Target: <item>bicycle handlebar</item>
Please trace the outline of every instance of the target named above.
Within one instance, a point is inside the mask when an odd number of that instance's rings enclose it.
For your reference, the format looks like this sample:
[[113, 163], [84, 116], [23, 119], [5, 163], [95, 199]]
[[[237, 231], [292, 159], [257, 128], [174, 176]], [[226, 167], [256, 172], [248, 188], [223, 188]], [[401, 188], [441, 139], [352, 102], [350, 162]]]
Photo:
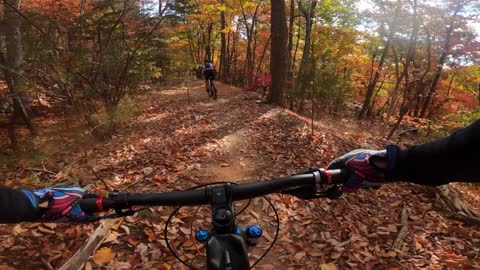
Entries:
[[[127, 209], [133, 206], [183, 206], [204, 205], [209, 203], [210, 195], [212, 191], [211, 187], [205, 187], [200, 189], [168, 192], [160, 193], [148, 193], [144, 194], [136, 193], [111, 193], [108, 198], [99, 197], [95, 198], [88, 198], [80, 200], [79, 204], [83, 211], [88, 213], [101, 212], [111, 209]], [[299, 174], [286, 177], [248, 183], [242, 184], [223, 184], [229, 187], [231, 192], [233, 201], [240, 200], [250, 199], [274, 193], [286, 192], [288, 195], [288, 190], [294, 188], [305, 188], [315, 190], [329, 186], [336, 185], [343, 183], [348, 175], [346, 170], [337, 169], [335, 170], [313, 170], [312, 172]]]

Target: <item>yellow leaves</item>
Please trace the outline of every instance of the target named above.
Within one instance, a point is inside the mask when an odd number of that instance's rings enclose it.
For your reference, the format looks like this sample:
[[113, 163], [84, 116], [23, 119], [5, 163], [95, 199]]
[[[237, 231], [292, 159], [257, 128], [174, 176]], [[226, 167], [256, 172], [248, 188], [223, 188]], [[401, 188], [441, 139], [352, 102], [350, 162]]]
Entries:
[[383, 257], [390, 258], [396, 257], [397, 255], [398, 254], [394, 251], [387, 251], [389, 252], [385, 252], [383, 255]]
[[231, 30], [227, 28], [223, 28], [225, 29], [220, 30], [221, 33], [228, 34], [230, 31]]
[[226, 11], [226, 5], [224, 4], [222, 4], [218, 6], [217, 9], [218, 11], [223, 12], [221, 11]]
[[96, 252], [93, 256], [93, 261], [98, 265], [107, 265], [112, 261], [116, 254], [112, 250], [111, 248], [105, 247]]
[[162, 263], [161, 265], [157, 265], [158, 268], [156, 269], [165, 270], [170, 270], [172, 269], [171, 265], [166, 263]]
[[26, 231], [28, 230], [22, 228], [21, 224], [17, 224], [13, 229], [14, 236], [15, 235], [21, 234]]
[[333, 263], [330, 263], [326, 264], [321, 264], [320, 267], [321, 270], [337, 270], [337, 268], [335, 264]]
[[207, 16], [213, 15], [217, 15], [219, 11], [224, 11], [226, 10], [225, 6], [221, 7], [223, 6], [219, 4], [203, 4], [205, 5], [201, 5], [199, 9], [202, 14], [202, 15]]
[[85, 263], [84, 270], [92, 270], [93, 268], [90, 262], [86, 261], [88, 262]]

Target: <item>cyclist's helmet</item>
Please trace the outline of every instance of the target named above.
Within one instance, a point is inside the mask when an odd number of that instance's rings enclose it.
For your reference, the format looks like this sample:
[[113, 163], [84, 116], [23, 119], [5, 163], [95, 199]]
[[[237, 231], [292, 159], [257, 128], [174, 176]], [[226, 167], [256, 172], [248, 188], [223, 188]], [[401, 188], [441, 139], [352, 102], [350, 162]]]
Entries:
[[204, 62], [207, 63], [212, 62], [208, 59], [205, 59]]

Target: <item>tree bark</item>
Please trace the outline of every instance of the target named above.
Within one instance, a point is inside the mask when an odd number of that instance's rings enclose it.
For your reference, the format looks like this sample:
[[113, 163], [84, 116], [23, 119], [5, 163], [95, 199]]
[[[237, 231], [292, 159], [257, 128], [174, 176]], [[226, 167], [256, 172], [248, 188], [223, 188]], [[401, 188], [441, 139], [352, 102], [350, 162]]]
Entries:
[[264, 48], [260, 57], [259, 63], [258, 64], [256, 73], [259, 74], [261, 73], [261, 69], [266, 53], [268, 46], [269, 48], [271, 37], [271, 35], [269, 35], [269, 36], [266, 43], [265, 42]]
[[437, 68], [431, 84], [428, 92], [425, 98], [420, 115], [422, 119], [425, 115], [429, 105], [430, 105], [432, 97], [436, 91], [436, 87], [441, 75], [445, 61], [450, 51], [450, 47], [451, 37], [452, 33], [455, 28], [455, 22], [458, 14], [466, 3], [470, 1], [466, 1], [459, 3], [456, 7], [452, 16], [450, 19], [449, 25], [446, 30], [445, 42], [440, 56], [437, 64]]
[[371, 104], [368, 109], [366, 114], [367, 116], [367, 117], [372, 115], [373, 111], [373, 109], [376, 99], [377, 98], [379, 93], [383, 86], [387, 77], [386, 73], [383, 79], [372, 98], [371, 103]]
[[211, 43], [211, 39], [213, 27], [213, 23], [208, 23], [207, 32], [207, 40], [205, 48], [205, 58], [213, 62], [212, 55]]
[[303, 51], [299, 72], [295, 87], [295, 93], [298, 93], [300, 98], [300, 104], [299, 109], [303, 114], [305, 100], [306, 86], [309, 82], [305, 79], [312, 76], [308, 76], [312, 72], [309, 67], [310, 61], [311, 39], [311, 35], [313, 23], [313, 18], [315, 13], [315, 9], [317, 4], [317, 0], [313, 0], [309, 2], [308, 9], [305, 9], [300, 0], [298, 3], [299, 8], [305, 18], [306, 26], [305, 31], [305, 35]]
[[395, 131], [399, 126], [401, 122], [411, 106], [408, 100], [410, 91], [412, 86], [409, 82], [409, 75], [408, 71], [410, 63], [413, 62], [414, 58], [419, 25], [417, 21], [417, 0], [413, 0], [413, 29], [409, 41], [409, 45], [405, 62], [401, 76], [397, 78], [395, 89], [398, 90], [399, 86], [403, 79], [405, 79], [405, 86], [402, 104], [400, 110], [400, 114], [398, 119], [396, 123], [390, 132], [387, 138], [390, 139], [393, 135]]
[[288, 80], [291, 80], [293, 77], [293, 42], [294, 22], [295, 0], [290, 0], [290, 7], [289, 22], [289, 26], [288, 31], [289, 29], [288, 44], [289, 59], [288, 68], [289, 66], [288, 73]]
[[270, 65], [271, 81], [270, 90], [268, 94], [268, 102], [284, 106], [283, 105], [283, 97], [285, 89], [285, 83], [287, 78], [288, 64], [288, 52], [287, 48], [288, 36], [286, 17], [285, 0], [271, 0], [271, 48]]
[[[248, 22], [249, 20], [245, 11], [244, 8], [242, 1], [240, 1], [240, 5], [242, 13], [243, 19], [243, 23], [245, 27], [246, 31], [247, 39], [246, 56], [245, 67], [245, 72], [248, 73], [252, 72], [254, 69], [254, 51], [253, 53], [254, 48], [252, 48], [252, 42], [254, 38], [254, 34], [256, 33], [255, 28], [256, 26], [257, 16], [261, 3], [262, 2], [258, 2], [258, 3], [253, 14], [252, 15], [251, 19], [251, 23]], [[250, 76], [247, 76], [247, 80], [251, 79], [250, 78]]]
[[10, 123], [13, 128], [15, 124], [17, 116], [22, 119], [29, 129], [32, 136], [37, 135], [32, 122], [30, 114], [30, 110], [26, 100], [24, 92], [23, 59], [23, 55], [21, 37], [21, 28], [20, 30], [21, 17], [18, 11], [20, 8], [20, 0], [4, 0], [4, 17], [2, 21], [3, 27], [3, 33], [5, 44], [6, 54], [0, 53], [0, 60], [9, 92], [12, 99], [14, 111], [14, 119], [12, 119]]
[[[391, 99], [390, 107], [387, 114], [387, 122], [389, 118], [390, 118], [394, 111], [396, 106], [396, 101], [398, 97], [398, 92], [400, 85], [402, 81], [407, 75], [409, 71], [410, 64], [413, 62], [414, 58], [418, 33], [419, 26], [417, 18], [417, 1], [415, 0], [413, 2], [413, 13], [414, 11], [413, 19], [413, 23], [412, 21], [413, 27], [412, 32], [410, 36], [409, 42], [409, 46], [407, 51], [407, 55], [404, 66], [403, 65], [403, 70], [400, 76], [398, 76], [398, 68], [397, 69], [397, 78]], [[398, 61], [397, 59], [396, 64], [397, 68], [398, 66]]]
[[295, 65], [297, 57], [297, 54], [299, 46], [300, 41], [301, 25], [299, 25], [299, 28], [297, 34], [297, 41], [296, 39], [295, 49], [293, 53], [292, 61], [291, 65], [293, 66], [291, 68], [293, 73], [295, 73]]
[[423, 95], [424, 91], [425, 79], [427, 75], [430, 71], [431, 65], [431, 37], [429, 29], [424, 25], [425, 32], [426, 36], [427, 56], [427, 65], [418, 85], [416, 87], [415, 99], [414, 112], [414, 117], [418, 117], [418, 116], [420, 112], [420, 106], [422, 102], [424, 99]]
[[[227, 59], [228, 61], [227, 49], [226, 34], [225, 32], [226, 26], [225, 11], [222, 10], [220, 14], [221, 24], [221, 33], [220, 31], [221, 38], [221, 42], [220, 63], [220, 69], [219, 67], [220, 72], [219, 77], [223, 79], [223, 81], [225, 81], [230, 77], [228, 73], [228, 68]], [[225, 1], [224, 0], [220, 0], [220, 4], [223, 5]]]
[[397, 20], [399, 9], [399, 0], [394, 12], [394, 16], [391, 24], [390, 25], [389, 35], [384, 48], [377, 68], [374, 73], [373, 80], [369, 81], [369, 85], [368, 85], [365, 99], [361, 109], [358, 116], [358, 119], [362, 119], [367, 111], [369, 106], [371, 103], [371, 99], [382, 70], [384, 62], [390, 48], [395, 32], [396, 32]]

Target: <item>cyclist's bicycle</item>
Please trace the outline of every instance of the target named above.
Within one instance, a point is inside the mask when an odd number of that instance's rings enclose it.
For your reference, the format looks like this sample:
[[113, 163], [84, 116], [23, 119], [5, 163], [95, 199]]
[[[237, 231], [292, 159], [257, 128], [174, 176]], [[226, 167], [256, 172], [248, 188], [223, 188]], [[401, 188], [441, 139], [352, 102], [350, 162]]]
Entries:
[[216, 86], [215, 86], [213, 77], [209, 77], [208, 82], [208, 93], [209, 97], [213, 98], [215, 101], [217, 98], [217, 91]]
[[[273, 193], [280, 193], [292, 195], [302, 199], [326, 198], [335, 199], [341, 195], [341, 185], [348, 176], [347, 171], [338, 169], [334, 170], [312, 169], [302, 173], [287, 177], [241, 184], [222, 182], [203, 185], [188, 190], [171, 192], [146, 194], [111, 192], [107, 198], [100, 197], [80, 199], [80, 207], [87, 213], [103, 212], [113, 208], [116, 213], [102, 217], [98, 217], [98, 219], [119, 217], [131, 215], [140, 210], [132, 210], [132, 206], [189, 206], [210, 204], [212, 212], [211, 222], [212, 230], [198, 230], [195, 235], [196, 240], [204, 244], [206, 248], [207, 270], [248, 270], [255, 266], [268, 252], [277, 238], [279, 230], [278, 226], [275, 237], [267, 251], [252, 265], [249, 264], [247, 248], [253, 239], [258, 238], [262, 235], [262, 228], [258, 226], [249, 226], [243, 229], [237, 226], [235, 209], [233, 205], [234, 201], [251, 199], [264, 196]], [[166, 242], [171, 252], [183, 263], [191, 269], [196, 269], [177, 256], [169, 244], [167, 232], [168, 226], [173, 215], [180, 208], [177, 208], [166, 222], [164, 234]], [[275, 210], [278, 225], [279, 224], [278, 214]]]

